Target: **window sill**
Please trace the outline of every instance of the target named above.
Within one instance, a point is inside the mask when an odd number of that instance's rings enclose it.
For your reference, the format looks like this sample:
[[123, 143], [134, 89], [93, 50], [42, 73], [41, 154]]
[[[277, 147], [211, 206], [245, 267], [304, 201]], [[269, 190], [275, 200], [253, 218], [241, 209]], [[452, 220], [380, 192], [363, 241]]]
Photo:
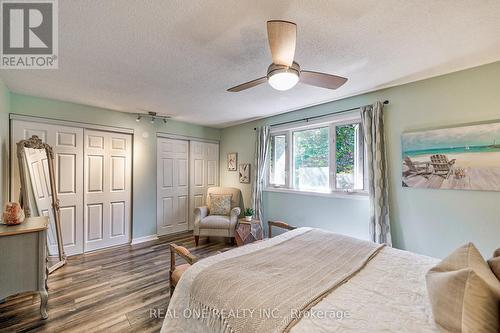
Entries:
[[368, 200], [368, 193], [364, 191], [346, 192], [341, 191], [327, 192], [323, 192], [304, 190], [285, 188], [271, 187], [264, 188], [264, 192], [269, 192], [286, 193], [302, 195], [313, 196], [325, 197], [336, 198], [350, 199], [359, 200]]

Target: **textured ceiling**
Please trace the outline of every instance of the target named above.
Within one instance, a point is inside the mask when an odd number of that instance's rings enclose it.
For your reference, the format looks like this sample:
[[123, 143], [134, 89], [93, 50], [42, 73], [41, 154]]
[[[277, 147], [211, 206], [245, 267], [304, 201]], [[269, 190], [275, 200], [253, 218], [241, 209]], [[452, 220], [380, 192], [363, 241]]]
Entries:
[[[500, 60], [500, 0], [424, 0], [304, 1], [234, 0], [147, 1], [125, 0], [87, 1], [59, 0], [59, 70], [0, 70], [0, 76], [12, 91], [130, 112], [146, 109], [172, 115], [178, 120], [220, 127], [337, 99], [358, 93], [429, 77]], [[267, 42], [265, 22], [270, 19], [285, 19], [298, 23], [296, 60], [303, 69], [327, 72], [349, 77], [348, 83], [334, 91], [299, 84], [288, 92], [276, 91], [266, 84], [240, 93], [227, 93], [226, 88], [264, 75], [271, 60]]]

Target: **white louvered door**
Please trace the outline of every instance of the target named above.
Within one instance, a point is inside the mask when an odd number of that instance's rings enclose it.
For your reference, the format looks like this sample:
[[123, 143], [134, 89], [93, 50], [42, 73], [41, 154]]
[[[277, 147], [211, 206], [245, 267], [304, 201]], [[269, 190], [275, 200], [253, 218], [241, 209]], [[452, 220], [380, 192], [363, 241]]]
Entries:
[[219, 144], [215, 143], [195, 141], [190, 141], [190, 210], [189, 229], [193, 229], [194, 219], [194, 214], [193, 212], [195, 208], [206, 204], [206, 199], [207, 189], [210, 187], [218, 186], [219, 182]]
[[127, 243], [130, 241], [131, 217], [131, 187], [132, 139], [131, 135], [111, 132], [91, 130], [85, 129], [84, 134], [85, 157], [84, 166], [85, 170], [84, 183], [84, 251], [89, 251]]
[[188, 167], [189, 155], [189, 141], [163, 138], [157, 138], [157, 231], [158, 235], [163, 235], [180, 232], [188, 230], [189, 204], [189, 198], [188, 194], [189, 186], [189, 171]]
[[[74, 127], [17, 120], [13, 120], [11, 124], [11, 168], [12, 172], [11, 183], [11, 200], [17, 201], [19, 197], [19, 175], [16, 143], [23, 139], [27, 139], [36, 134], [43, 142], [47, 143], [53, 148], [54, 154], [55, 173], [57, 193], [60, 205], [62, 237], [65, 253], [69, 255], [83, 253], [83, 129]], [[49, 250], [56, 248], [54, 227], [49, 224], [48, 237]], [[46, 197], [46, 205], [41, 202], [43, 214], [48, 214], [45, 210], [51, 207], [50, 200]], [[38, 186], [38, 195], [44, 195], [43, 187]], [[34, 172], [44, 172], [43, 168], [35, 167]], [[36, 164], [36, 160], [34, 156], [32, 161]]]

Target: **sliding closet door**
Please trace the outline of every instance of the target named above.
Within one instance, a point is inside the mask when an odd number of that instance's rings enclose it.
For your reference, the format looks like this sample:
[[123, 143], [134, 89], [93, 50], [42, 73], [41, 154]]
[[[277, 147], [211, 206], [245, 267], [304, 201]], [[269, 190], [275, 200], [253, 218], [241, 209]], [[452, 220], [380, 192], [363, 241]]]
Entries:
[[178, 140], [163, 138], [157, 138], [157, 231], [158, 235], [163, 235], [180, 232], [188, 230], [189, 202], [188, 197], [189, 175], [188, 171], [189, 149], [189, 142], [184, 140]]
[[195, 208], [206, 204], [206, 199], [207, 189], [210, 187], [218, 186], [219, 182], [219, 144], [206, 142], [190, 141], [190, 211], [189, 228], [192, 229], [194, 221], [194, 214], [193, 212]]
[[[34, 134], [52, 147], [54, 152], [55, 173], [57, 194], [60, 202], [61, 224], [63, 243], [66, 255], [83, 253], [83, 129], [65, 126], [17, 120], [13, 120], [11, 124], [11, 170], [12, 174], [11, 193], [11, 200], [18, 201], [20, 186], [16, 143], [23, 139], [28, 139]], [[49, 224], [49, 247], [55, 247], [55, 232]]]
[[84, 195], [84, 244], [85, 252], [126, 243], [130, 242], [131, 214], [131, 165], [132, 135], [86, 129], [84, 133], [85, 156]]

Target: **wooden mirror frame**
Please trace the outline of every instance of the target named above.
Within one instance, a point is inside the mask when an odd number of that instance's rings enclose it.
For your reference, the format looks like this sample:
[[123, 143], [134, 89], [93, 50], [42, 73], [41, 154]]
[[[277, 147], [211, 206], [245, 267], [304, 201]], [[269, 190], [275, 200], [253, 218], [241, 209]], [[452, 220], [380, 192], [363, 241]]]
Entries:
[[[20, 192], [20, 203], [24, 211], [26, 218], [31, 216], [30, 204], [29, 202], [30, 198], [27, 187], [27, 177], [25, 165], [27, 161], [24, 148], [39, 149], [45, 150], [47, 157], [48, 168], [50, 180], [50, 188], [52, 196], [52, 205], [58, 250], [59, 262], [58, 262], [47, 269], [49, 274], [59, 268], [66, 264], [66, 256], [64, 250], [62, 239], [59, 199], [57, 197], [57, 191], [55, 181], [55, 177], [54, 156], [52, 147], [44, 142], [38, 136], [34, 135], [31, 138], [17, 142], [17, 155], [19, 167], [20, 183], [21, 187]], [[48, 260], [48, 248], [47, 250], [47, 262]]]

